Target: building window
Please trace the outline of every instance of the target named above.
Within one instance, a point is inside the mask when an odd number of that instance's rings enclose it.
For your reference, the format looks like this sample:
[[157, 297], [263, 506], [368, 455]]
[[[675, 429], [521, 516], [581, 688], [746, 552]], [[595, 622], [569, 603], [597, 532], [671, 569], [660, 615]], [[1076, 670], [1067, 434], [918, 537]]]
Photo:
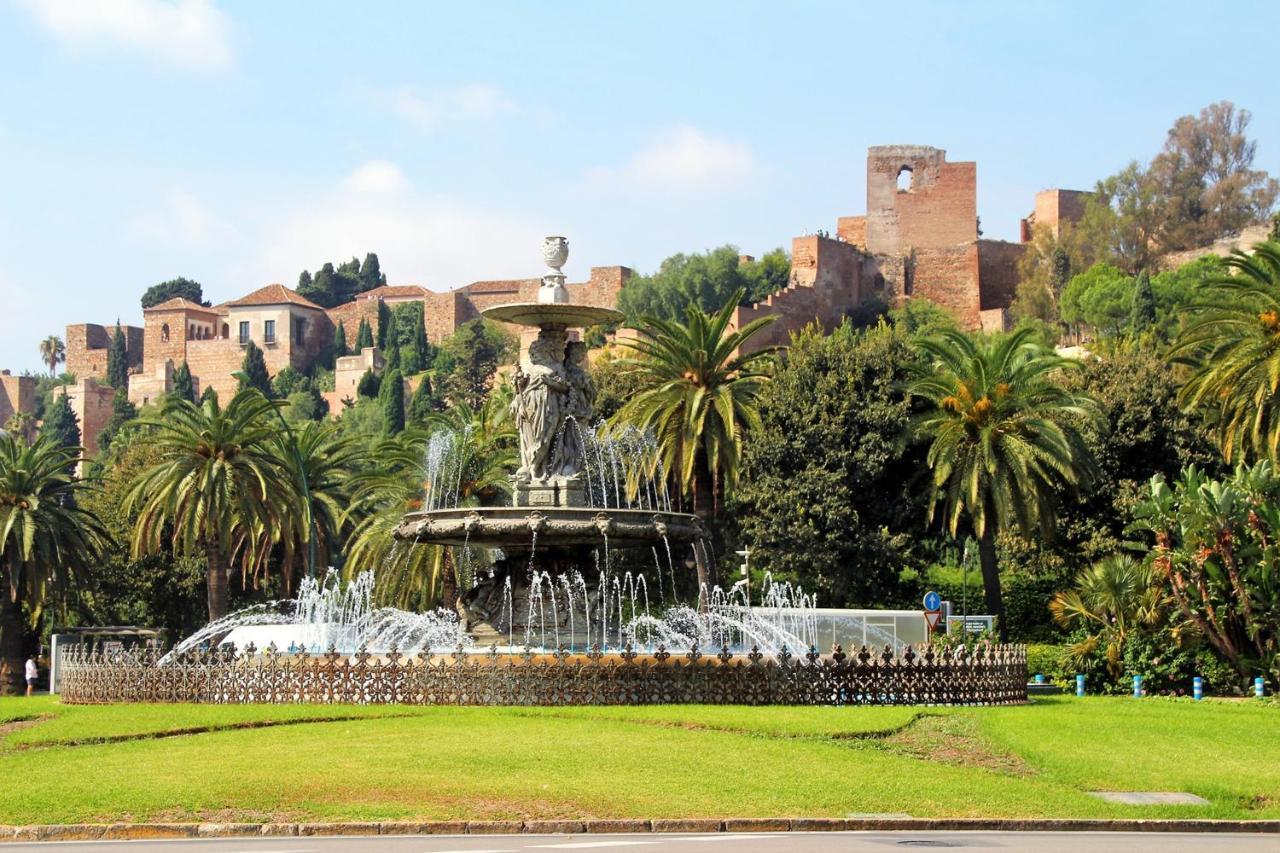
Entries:
[[229, 325], [226, 323], [222, 323], [222, 336], [224, 339], [229, 338]]
[[243, 346], [249, 342], [250, 338], [250, 325], [249, 321], [240, 321], [239, 326], [239, 337], [240, 345]]
[[909, 166], [903, 165], [900, 169], [897, 175], [897, 188], [898, 192], [907, 192], [912, 189], [913, 181], [913, 171]]
[[161, 330], [161, 342], [168, 342], [170, 338], [170, 330], [167, 323], [162, 325]]
[[294, 323], [293, 344], [300, 346], [304, 343], [305, 320], [301, 318], [294, 318]]
[[264, 343], [269, 345], [275, 343], [275, 320], [266, 320], [264, 323]]

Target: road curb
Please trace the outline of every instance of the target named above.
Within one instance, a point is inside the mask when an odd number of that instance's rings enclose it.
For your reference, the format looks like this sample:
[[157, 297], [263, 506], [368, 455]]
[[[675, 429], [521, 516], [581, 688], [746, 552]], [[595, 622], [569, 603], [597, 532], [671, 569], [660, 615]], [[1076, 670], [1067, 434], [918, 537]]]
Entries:
[[759, 833], [863, 831], [1127, 832], [1146, 833], [1231, 833], [1280, 834], [1280, 820], [1118, 819], [866, 818], [730, 818], [599, 819], [581, 820], [333, 822], [276, 823], [143, 823], [0, 825], [0, 841], [59, 841], [310, 836], [439, 835], [537, 834], [542, 835], [742, 832]]

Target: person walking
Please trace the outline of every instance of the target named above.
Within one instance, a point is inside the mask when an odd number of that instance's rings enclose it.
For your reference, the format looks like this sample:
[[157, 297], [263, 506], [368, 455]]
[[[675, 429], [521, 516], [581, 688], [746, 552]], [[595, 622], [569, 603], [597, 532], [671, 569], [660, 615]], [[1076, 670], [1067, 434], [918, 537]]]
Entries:
[[34, 655], [28, 657], [25, 664], [26, 696], [30, 697], [34, 694], [35, 685], [38, 675], [38, 669]]

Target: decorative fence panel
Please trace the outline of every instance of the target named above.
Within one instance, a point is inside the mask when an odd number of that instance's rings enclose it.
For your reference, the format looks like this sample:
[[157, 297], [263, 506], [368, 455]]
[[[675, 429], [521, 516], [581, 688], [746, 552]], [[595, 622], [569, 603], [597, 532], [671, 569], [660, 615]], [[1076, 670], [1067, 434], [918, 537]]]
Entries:
[[83, 648], [68, 649], [63, 665], [62, 700], [71, 703], [153, 702], [465, 705], [629, 705], [686, 703], [767, 705], [926, 704], [973, 705], [1021, 703], [1027, 699], [1025, 646], [980, 644], [972, 647], [926, 647], [921, 654], [908, 647], [901, 654], [864, 648], [849, 656], [838, 647], [828, 656], [812, 650], [800, 658], [785, 651], [768, 658], [756, 650], [736, 655], [726, 648], [711, 656], [698, 652], [636, 652], [629, 648], [616, 653], [526, 652], [519, 654], [467, 651], [404, 657], [394, 650], [386, 654], [293, 653], [218, 650], [191, 654], [162, 662], [158, 650], [104, 653]]

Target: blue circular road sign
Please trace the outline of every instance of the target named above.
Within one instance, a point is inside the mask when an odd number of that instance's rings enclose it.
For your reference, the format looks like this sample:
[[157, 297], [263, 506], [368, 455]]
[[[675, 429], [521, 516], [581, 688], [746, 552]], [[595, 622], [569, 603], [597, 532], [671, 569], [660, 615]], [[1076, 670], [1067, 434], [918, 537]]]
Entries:
[[940, 595], [935, 591], [928, 591], [923, 598], [924, 607], [926, 611], [937, 611], [941, 610], [941, 605], [942, 601]]

